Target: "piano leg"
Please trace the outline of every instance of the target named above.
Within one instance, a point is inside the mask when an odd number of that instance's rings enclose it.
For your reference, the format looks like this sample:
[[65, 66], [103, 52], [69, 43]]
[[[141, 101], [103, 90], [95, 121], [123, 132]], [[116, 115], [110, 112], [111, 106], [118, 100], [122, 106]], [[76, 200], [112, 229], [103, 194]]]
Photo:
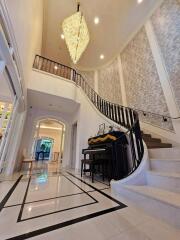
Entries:
[[91, 174], [92, 179], [92, 183], [94, 183], [94, 173], [95, 169], [94, 168], [94, 164], [92, 162], [91, 167], [91, 172], [92, 176]]
[[82, 178], [83, 170], [83, 162], [81, 162], [81, 176]]
[[104, 167], [105, 167], [103, 162], [102, 167], [102, 173], [103, 183], [104, 181], [104, 169], [105, 171]]

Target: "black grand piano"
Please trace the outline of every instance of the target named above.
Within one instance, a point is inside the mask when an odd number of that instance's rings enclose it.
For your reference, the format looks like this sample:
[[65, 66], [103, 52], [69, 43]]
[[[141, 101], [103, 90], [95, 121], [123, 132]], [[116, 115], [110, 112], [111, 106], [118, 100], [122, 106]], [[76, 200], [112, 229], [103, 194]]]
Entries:
[[[103, 181], [105, 177], [110, 181], [111, 179], [118, 180], [122, 179], [123, 177], [127, 175], [129, 167], [128, 160], [128, 141], [126, 136], [124, 132], [118, 131], [112, 131], [112, 132], [94, 137], [88, 139], [88, 148], [82, 150], [82, 154], [84, 154], [84, 158], [81, 163], [81, 176], [85, 172], [89, 171], [92, 177], [92, 183], [94, 180], [94, 173], [102, 173]], [[90, 165], [88, 169], [86, 169], [86, 164]]]

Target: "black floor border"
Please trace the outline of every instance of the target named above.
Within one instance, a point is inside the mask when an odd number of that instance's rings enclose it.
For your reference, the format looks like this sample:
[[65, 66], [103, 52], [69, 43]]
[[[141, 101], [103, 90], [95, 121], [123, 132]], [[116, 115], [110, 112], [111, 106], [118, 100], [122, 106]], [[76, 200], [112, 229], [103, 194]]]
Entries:
[[[96, 178], [96, 176], [94, 176], [94, 181], [98, 182], [108, 187], [110, 187], [110, 181], [109, 184], [99, 180], [99, 179]], [[90, 174], [89, 176], [85, 175], [84, 176], [89, 177], [90, 180], [91, 178]], [[75, 175], [81, 176], [81, 174], [79, 173]]]
[[67, 179], [77, 187], [82, 191], [87, 194], [90, 198], [97, 202], [98, 202], [95, 198], [90, 195], [90, 194], [80, 187], [70, 179], [65, 175], [63, 173], [62, 176], [63, 176]]
[[106, 197], [113, 201], [119, 205], [123, 207], [127, 207], [128, 206], [122, 203], [116, 199], [103, 192], [95, 187], [86, 182], [80, 178], [71, 173], [67, 171], [68, 174], [77, 179], [83, 183], [87, 185], [96, 191], [100, 193]]
[[21, 205], [21, 207], [18, 217], [17, 222], [21, 222], [31, 220], [37, 218], [46, 216], [61, 212], [71, 210], [77, 208], [83, 207], [88, 205], [92, 205], [93, 204], [98, 203], [98, 201], [83, 189], [73, 182], [73, 181], [63, 174], [60, 174], [69, 181], [79, 189], [85, 194], [89, 196], [93, 201], [93, 202], [86, 204], [81, 205], [74, 207], [69, 208], [57, 211], [50, 212], [45, 214], [38, 215], [33, 217], [22, 219], [22, 215], [23, 213], [24, 207], [27, 203], [26, 202], [27, 195], [28, 193], [29, 187], [31, 180], [31, 175], [29, 178], [26, 190], [23, 201]]
[[89, 186], [96, 191], [100, 193], [111, 200], [117, 203], [119, 206], [114, 207], [110, 208], [97, 212], [93, 213], [80, 217], [73, 219], [60, 223], [47, 227], [36, 230], [26, 233], [13, 237], [5, 239], [8, 240], [23, 240], [41, 235], [55, 230], [60, 229], [67, 226], [82, 222], [96, 217], [110, 213], [124, 208], [127, 207], [126, 205], [113, 198], [95, 187], [87, 183], [81, 179], [68, 172], [67, 173], [73, 177], [77, 178], [80, 181]]
[[[68, 226], [88, 220], [102, 215], [116, 211], [121, 209], [123, 207], [119, 206], [116, 206], [118, 207], [115, 207], [104, 210], [90, 214], [89, 214], [85, 216], [79, 217], [75, 219], [69, 220], [68, 221], [57, 224], [47, 227], [30, 232], [17, 236], [11, 238], [5, 239], [8, 240], [23, 240], [47, 233], [64, 227]], [[87, 230], [88, 232], [88, 229]]]
[[54, 214], [66, 211], [71, 210], [78, 208], [80, 208], [86, 206], [92, 205], [98, 203], [97, 201], [94, 201], [86, 204], [84, 204], [77, 206], [64, 209], [51, 212], [44, 214], [39, 215], [28, 218], [24, 218], [19, 221], [22, 222], [38, 218], [51, 215]]
[[22, 179], [23, 175], [21, 175], [16, 181], [12, 187], [10, 189], [6, 195], [0, 203], [0, 213], [1, 211], [4, 207], [7, 202], [12, 194], [16, 188], [21, 179]]
[[23, 201], [21, 205], [20, 211], [18, 217], [17, 222], [20, 222], [21, 220], [24, 207], [24, 206], [28, 192], [29, 187], [31, 179], [31, 175], [28, 180], [28, 182], [26, 190], [24, 196]]
[[[84, 192], [79, 192], [81, 193], [77, 193], [65, 195], [54, 197], [43, 199], [33, 201], [25, 202], [25, 205], [28, 204], [39, 202], [51, 200], [61, 198], [72, 196], [82, 194], [84, 194]], [[22, 203], [18, 203], [20, 204], [8, 205], [3, 208], [5, 208], [16, 207], [22, 205]]]
[[[39, 202], [44, 201], [56, 199], [66, 197], [72, 196], [76, 195], [85, 194], [84, 192], [79, 192], [81, 193], [76, 193], [72, 194], [59, 196], [50, 198], [37, 200], [35, 201], [25, 202], [25, 205], [28, 204]], [[23, 203], [18, 203], [20, 204], [9, 205], [2, 207], [4, 208], [8, 208], [21, 206], [22, 204]], [[95, 190], [88, 190], [90, 191], [86, 191], [86, 193], [91, 193], [97, 191]], [[103, 191], [101, 190], [106, 190], [110, 188], [108, 187], [100, 189], [99, 190]]]

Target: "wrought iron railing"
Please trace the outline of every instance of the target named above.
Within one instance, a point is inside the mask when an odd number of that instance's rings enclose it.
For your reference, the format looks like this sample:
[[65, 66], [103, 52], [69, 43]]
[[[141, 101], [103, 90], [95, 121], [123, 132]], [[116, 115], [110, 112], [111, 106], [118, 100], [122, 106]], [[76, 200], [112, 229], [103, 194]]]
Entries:
[[[124, 133], [128, 138], [128, 140], [131, 152], [131, 162], [127, 163], [128, 165], [128, 170], [125, 176], [121, 177], [125, 177], [135, 171], [139, 165], [143, 157], [144, 153], [144, 148], [139, 121], [138, 114], [135, 110], [127, 107], [122, 106], [118, 104], [112, 103], [106, 100], [101, 97], [92, 89], [81, 75], [76, 70], [62, 64], [53, 61], [38, 55], [36, 55], [33, 66], [33, 68], [53, 74], [62, 77], [66, 78], [75, 82], [79, 86], [81, 87], [90, 100], [99, 111], [109, 119], [126, 129]], [[119, 138], [116, 142], [122, 151], [122, 157], [121, 161], [127, 161], [127, 150], [124, 144], [124, 136]]]

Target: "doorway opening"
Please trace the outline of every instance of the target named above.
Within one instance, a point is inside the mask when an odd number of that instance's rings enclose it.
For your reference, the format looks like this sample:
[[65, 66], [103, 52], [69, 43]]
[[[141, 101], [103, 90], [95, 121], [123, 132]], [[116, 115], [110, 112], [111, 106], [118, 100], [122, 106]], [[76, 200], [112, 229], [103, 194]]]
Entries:
[[65, 126], [63, 123], [55, 119], [46, 118], [48, 119], [43, 119], [37, 122], [36, 124], [36, 128], [32, 149], [32, 153], [33, 157], [35, 160], [35, 164], [34, 169], [37, 168], [37, 169], [46, 168], [48, 172], [57, 172], [60, 170], [62, 163], [61, 165], [63, 158], [64, 146]]

